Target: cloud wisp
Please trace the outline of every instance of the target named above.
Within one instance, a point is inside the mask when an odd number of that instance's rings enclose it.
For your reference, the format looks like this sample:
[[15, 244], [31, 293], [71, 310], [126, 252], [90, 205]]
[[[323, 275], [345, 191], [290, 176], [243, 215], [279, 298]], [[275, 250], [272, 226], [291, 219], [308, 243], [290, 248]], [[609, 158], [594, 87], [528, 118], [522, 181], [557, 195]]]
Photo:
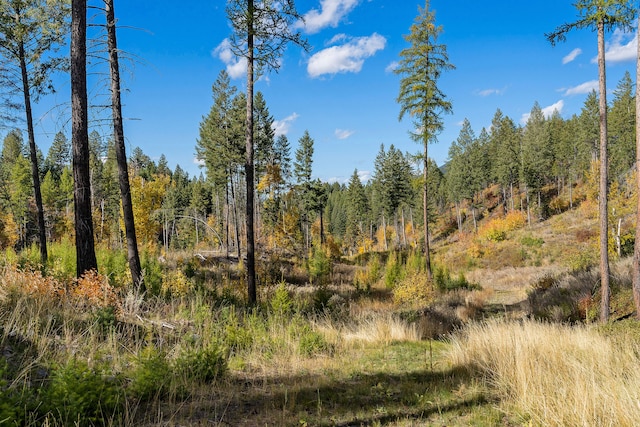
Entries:
[[[555, 112], [562, 113], [564, 106], [564, 100], [559, 100], [559, 101], [551, 105], [542, 108], [541, 110], [545, 118], [550, 118]], [[527, 123], [531, 114], [529, 113], [524, 113], [519, 121], [523, 124]]]
[[340, 129], [336, 129], [334, 133], [336, 137], [340, 140], [344, 140], [348, 138], [353, 135], [356, 132], [352, 130]]
[[225, 39], [212, 51], [212, 56], [221, 60], [226, 66], [226, 71], [232, 79], [240, 78], [246, 75], [247, 67], [247, 62], [246, 58], [237, 58], [231, 49], [231, 44], [229, 39]]
[[315, 34], [327, 27], [336, 28], [341, 21], [357, 6], [360, 0], [322, 0], [320, 3], [320, 10], [316, 9], [312, 9], [303, 16], [304, 20], [297, 23], [294, 27], [302, 29], [309, 34]]
[[562, 59], [562, 64], [565, 65], [575, 60], [582, 52], [581, 48], [577, 48], [573, 50], [567, 55]]
[[592, 80], [583, 83], [577, 86], [569, 88], [564, 90], [564, 96], [568, 96], [588, 94], [594, 90], [597, 92], [599, 91], [599, 84], [597, 80]]
[[309, 60], [307, 67], [307, 71], [310, 77], [316, 78], [326, 74], [349, 73], [357, 73], [361, 71], [365, 59], [370, 57], [386, 46], [386, 38], [374, 32], [371, 36], [354, 38], [342, 45], [329, 47], [320, 51], [312, 56]]
[[499, 89], [495, 88], [490, 88], [488, 89], [480, 90], [476, 92], [478, 96], [485, 97], [493, 95], [502, 95], [506, 92], [506, 88]]
[[299, 115], [295, 112], [281, 120], [274, 120], [272, 127], [273, 128], [275, 137], [282, 135], [287, 135], [289, 131], [291, 126], [299, 116]]

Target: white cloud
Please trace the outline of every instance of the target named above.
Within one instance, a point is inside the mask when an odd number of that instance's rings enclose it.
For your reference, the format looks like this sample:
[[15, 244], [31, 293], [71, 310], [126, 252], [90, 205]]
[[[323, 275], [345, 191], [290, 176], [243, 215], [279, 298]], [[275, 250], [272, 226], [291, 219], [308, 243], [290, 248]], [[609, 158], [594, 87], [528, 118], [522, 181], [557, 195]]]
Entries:
[[281, 120], [274, 120], [272, 127], [274, 131], [275, 136], [277, 137], [281, 135], [287, 135], [289, 131], [292, 124], [299, 116], [296, 112], [288, 116]]
[[562, 59], [562, 65], [567, 64], [575, 60], [582, 52], [581, 48], [577, 48], [573, 50], [567, 55]]
[[321, 0], [320, 5], [320, 11], [317, 9], [312, 9], [304, 15], [304, 22], [301, 21], [296, 24], [296, 28], [304, 28], [305, 32], [312, 34], [316, 33], [324, 28], [329, 27], [335, 28], [343, 18], [355, 8], [360, 0]]
[[577, 86], [569, 88], [564, 91], [564, 96], [567, 96], [583, 94], [588, 94], [594, 90], [598, 91], [599, 85], [597, 80], [592, 80], [583, 83]]
[[243, 76], [246, 74], [247, 66], [246, 58], [238, 58], [232, 53], [231, 46], [229, 39], [225, 39], [213, 50], [212, 55], [225, 63], [227, 72], [231, 78], [235, 79]]
[[355, 131], [342, 129], [336, 129], [335, 131], [335, 135], [338, 139], [343, 140], [348, 138], [355, 133]]
[[397, 61], [393, 61], [385, 68], [385, 72], [388, 73], [394, 72], [399, 66], [399, 64]]
[[[610, 41], [606, 44], [605, 53], [605, 58], [607, 62], [612, 63], [636, 60], [637, 50], [637, 33], [629, 33], [616, 29], [613, 34]], [[597, 63], [597, 55], [591, 59], [591, 63]]]
[[547, 107], [542, 108], [542, 112], [543, 114], [546, 118], [550, 118], [554, 113], [556, 111], [561, 114], [564, 107], [564, 102], [563, 100], [559, 100], [559, 101]]
[[[635, 33], [627, 33], [617, 29], [613, 33], [611, 41], [608, 44], [605, 53], [606, 61], [610, 63], [631, 61], [636, 59], [637, 51], [637, 38]], [[597, 63], [597, 58], [593, 61]]]
[[364, 183], [368, 182], [371, 178], [371, 172], [369, 171], [360, 171], [359, 169], [358, 174], [359, 177], [361, 182]]
[[199, 159], [196, 157], [194, 157], [193, 160], [193, 164], [198, 165], [200, 167], [206, 166], [205, 165], [205, 163], [203, 159]]
[[489, 88], [491, 89], [486, 89], [478, 91], [477, 94], [480, 96], [484, 97], [492, 95], [501, 95], [505, 93], [506, 92], [506, 88], [501, 89]]
[[368, 37], [363, 37], [355, 38], [342, 46], [333, 46], [322, 50], [312, 56], [309, 61], [307, 68], [309, 75], [313, 78], [328, 74], [345, 73], [349, 72], [358, 73], [361, 69], [365, 59], [372, 56], [378, 51], [385, 48], [386, 40], [382, 35], [375, 33]]
[[[561, 114], [564, 107], [564, 100], [559, 100], [559, 101], [549, 106], [541, 108], [541, 110], [545, 118], [550, 118], [554, 113], [556, 111]], [[522, 115], [520, 122], [525, 125], [528, 121], [531, 113], [526, 113]]]

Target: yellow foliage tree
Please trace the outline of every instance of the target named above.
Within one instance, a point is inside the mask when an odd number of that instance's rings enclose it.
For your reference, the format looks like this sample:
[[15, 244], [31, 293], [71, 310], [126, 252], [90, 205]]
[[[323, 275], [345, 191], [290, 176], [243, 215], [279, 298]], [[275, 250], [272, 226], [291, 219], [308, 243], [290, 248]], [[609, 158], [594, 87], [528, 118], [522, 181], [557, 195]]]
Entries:
[[[147, 180], [137, 174], [131, 178], [131, 193], [136, 229], [136, 235], [138, 242], [145, 244], [155, 244], [162, 228], [161, 216], [156, 213], [161, 209], [163, 200], [170, 182], [170, 178], [166, 175], [154, 175], [152, 180]], [[121, 228], [124, 229], [124, 225], [121, 221]]]

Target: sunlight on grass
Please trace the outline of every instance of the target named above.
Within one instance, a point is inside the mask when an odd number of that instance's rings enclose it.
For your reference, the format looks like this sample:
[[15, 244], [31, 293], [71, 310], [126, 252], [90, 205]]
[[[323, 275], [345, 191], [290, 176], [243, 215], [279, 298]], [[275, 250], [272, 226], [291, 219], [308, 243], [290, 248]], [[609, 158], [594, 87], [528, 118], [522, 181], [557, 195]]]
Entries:
[[474, 325], [452, 338], [449, 358], [454, 365], [467, 367], [481, 373], [501, 397], [535, 425], [554, 426], [594, 426], [599, 425], [634, 426], [640, 418], [640, 373], [637, 368], [640, 363], [637, 344], [628, 341], [617, 346], [595, 331], [586, 327], [574, 327], [525, 321], [521, 323], [493, 321]]

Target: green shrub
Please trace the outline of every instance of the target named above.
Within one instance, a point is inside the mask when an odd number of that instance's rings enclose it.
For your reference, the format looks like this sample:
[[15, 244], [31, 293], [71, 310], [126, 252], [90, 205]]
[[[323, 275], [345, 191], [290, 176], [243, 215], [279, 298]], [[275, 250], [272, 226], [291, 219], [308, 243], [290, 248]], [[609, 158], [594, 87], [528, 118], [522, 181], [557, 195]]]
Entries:
[[521, 243], [523, 246], [532, 247], [539, 247], [543, 245], [545, 241], [541, 238], [536, 238], [529, 235], [528, 235], [521, 238]]
[[295, 316], [289, 325], [287, 333], [292, 341], [297, 341], [300, 355], [310, 357], [319, 353], [326, 353], [330, 348], [330, 346], [322, 335], [312, 329], [308, 322], [303, 317]]
[[276, 288], [274, 293], [269, 302], [272, 312], [277, 315], [287, 315], [292, 313], [294, 303], [289, 292], [286, 287], [286, 283], [281, 282]]
[[205, 382], [209, 382], [219, 378], [226, 372], [227, 364], [226, 352], [216, 343], [212, 343], [203, 348], [193, 348], [185, 350], [176, 361], [176, 372], [182, 374], [185, 379], [200, 381]]
[[21, 412], [19, 409], [22, 405], [20, 397], [8, 387], [8, 382], [6, 378], [8, 375], [8, 369], [7, 364], [4, 358], [0, 358], [0, 425], [4, 424], [11, 425], [21, 425]]
[[122, 412], [125, 398], [121, 380], [117, 375], [113, 375], [106, 367], [102, 369], [90, 367], [84, 361], [72, 360], [53, 371], [48, 389], [46, 390], [43, 405], [49, 415], [66, 425], [85, 425], [106, 424], [108, 420], [116, 418]]
[[329, 349], [329, 345], [323, 336], [315, 331], [310, 330], [299, 337], [299, 344], [300, 354], [303, 356], [310, 357], [319, 353], [325, 353]]
[[329, 280], [332, 270], [332, 263], [330, 258], [322, 248], [314, 247], [308, 262], [308, 268], [311, 282], [317, 284], [324, 284]]
[[160, 295], [162, 287], [164, 272], [161, 264], [155, 256], [147, 250], [141, 252], [141, 265], [143, 272], [145, 285], [147, 292], [151, 295], [156, 296]]
[[96, 252], [100, 273], [103, 274], [109, 278], [109, 282], [114, 286], [122, 286], [131, 281], [126, 253], [124, 250], [98, 249]]
[[409, 255], [406, 264], [406, 269], [408, 274], [415, 273], [419, 273], [425, 270], [426, 263], [426, 259], [424, 255], [421, 251], [412, 251]]
[[394, 253], [390, 254], [385, 267], [384, 281], [387, 289], [393, 289], [398, 282], [403, 279], [403, 275], [402, 266], [398, 255], [395, 251]]
[[479, 289], [479, 285], [468, 282], [463, 273], [459, 273], [458, 278], [452, 278], [450, 273], [446, 267], [437, 267], [434, 270], [434, 275], [433, 277], [436, 288], [442, 292], [460, 289], [466, 289], [470, 290], [475, 289]]
[[149, 400], [162, 395], [166, 393], [170, 380], [171, 369], [164, 354], [151, 345], [149, 345], [142, 350], [138, 356], [133, 368], [129, 375], [131, 380], [128, 390], [132, 396], [141, 400]]

